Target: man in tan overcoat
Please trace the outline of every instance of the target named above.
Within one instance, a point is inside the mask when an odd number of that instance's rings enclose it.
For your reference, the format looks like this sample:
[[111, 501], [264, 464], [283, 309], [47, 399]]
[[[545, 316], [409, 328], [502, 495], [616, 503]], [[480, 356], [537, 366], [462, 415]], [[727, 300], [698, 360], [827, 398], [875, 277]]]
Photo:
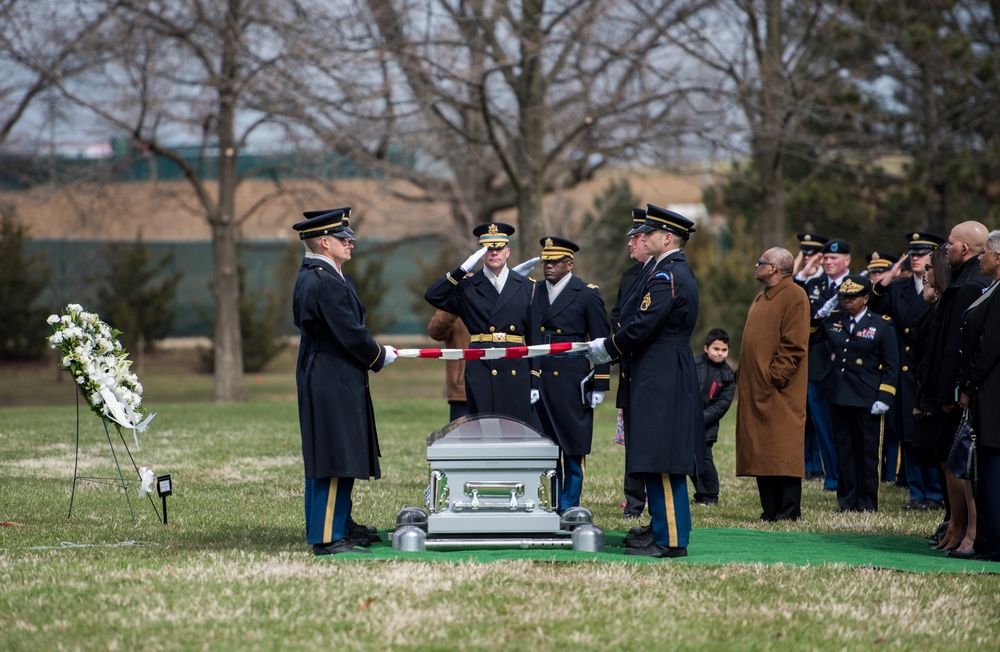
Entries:
[[751, 304], [743, 333], [739, 364], [736, 374], [738, 394], [736, 434], [736, 475], [756, 477], [763, 511], [761, 521], [796, 520], [801, 517], [801, 483], [804, 476], [803, 440], [808, 385], [807, 358], [810, 329], [810, 308], [806, 292], [792, 280], [793, 256], [784, 248], [771, 248], [755, 263], [755, 277], [764, 287]]

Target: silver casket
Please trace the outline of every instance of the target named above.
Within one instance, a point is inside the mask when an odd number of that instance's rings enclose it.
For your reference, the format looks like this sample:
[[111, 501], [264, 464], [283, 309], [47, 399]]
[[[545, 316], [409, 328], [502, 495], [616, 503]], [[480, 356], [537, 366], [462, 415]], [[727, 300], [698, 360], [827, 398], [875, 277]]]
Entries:
[[560, 517], [555, 510], [557, 506], [556, 466], [559, 455], [558, 445], [520, 421], [502, 417], [481, 416], [460, 418], [427, 438], [427, 456], [430, 472], [427, 527], [427, 536], [465, 534], [511, 535], [542, 533], [552, 535], [560, 532]]

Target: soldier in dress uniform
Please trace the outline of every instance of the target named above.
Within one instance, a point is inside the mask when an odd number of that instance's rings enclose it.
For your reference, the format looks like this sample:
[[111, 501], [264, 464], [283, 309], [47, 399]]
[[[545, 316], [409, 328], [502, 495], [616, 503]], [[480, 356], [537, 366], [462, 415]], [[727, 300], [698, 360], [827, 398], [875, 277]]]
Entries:
[[838, 287], [841, 309], [822, 319], [813, 337], [814, 347], [822, 347], [831, 363], [822, 381], [830, 406], [830, 412], [836, 439], [839, 467], [837, 497], [841, 511], [878, 511], [882, 449], [885, 414], [895, 399], [898, 369], [898, 351], [894, 328], [889, 317], [876, 314], [867, 308], [871, 284], [863, 275], [848, 275]]
[[589, 355], [597, 363], [628, 357], [630, 373], [626, 434], [629, 443], [626, 452], [628, 473], [640, 474], [645, 484], [651, 521], [649, 531], [626, 538], [627, 554], [660, 557], [686, 557], [691, 528], [690, 507], [687, 494], [687, 476], [695, 477], [700, 460], [704, 459], [705, 435], [700, 393], [690, 341], [697, 319], [699, 302], [697, 286], [682, 251], [694, 228], [693, 222], [678, 213], [649, 204], [645, 222], [639, 229], [645, 251], [654, 261], [640, 279], [638, 309], [629, 314], [622, 310], [622, 326], [609, 339], [598, 338], [588, 343]]
[[[481, 248], [458, 267], [438, 279], [426, 290], [425, 299], [436, 308], [459, 315], [471, 334], [471, 349], [518, 347], [533, 343], [525, 340], [532, 337], [535, 320], [532, 314], [532, 299], [536, 288], [533, 281], [508, 268], [506, 264], [510, 254], [509, 239], [515, 230], [513, 226], [497, 221], [475, 227], [473, 234], [478, 237]], [[465, 385], [469, 415], [492, 414], [514, 418], [531, 425], [536, 424], [531, 404], [538, 398], [537, 377], [530, 373], [536, 365], [535, 358], [505, 359], [468, 361], [465, 370]], [[481, 258], [485, 259], [484, 267], [475, 273], [470, 273]]]
[[[936, 467], [919, 464], [912, 448], [916, 426], [913, 410], [915, 406], [916, 378], [913, 360], [913, 353], [918, 344], [918, 326], [931, 312], [931, 305], [923, 299], [923, 278], [932, 253], [945, 242], [945, 238], [932, 233], [914, 231], [905, 235], [908, 244], [907, 254], [891, 265], [884, 276], [873, 282], [869, 305], [872, 310], [890, 317], [895, 328], [899, 350], [900, 372], [897, 392], [890, 415], [898, 439], [910, 500], [903, 505], [903, 509], [936, 510], [943, 506], [943, 493]], [[890, 449], [887, 456], [887, 464], [897, 464], [899, 459]], [[912, 276], [905, 277], [900, 273], [907, 261], [912, 270]]]
[[[543, 431], [560, 445], [561, 463], [558, 469], [560, 491], [558, 509], [562, 511], [579, 505], [585, 477], [585, 456], [591, 452], [594, 409], [602, 402], [610, 384], [609, 364], [596, 365], [593, 369], [584, 357], [544, 357], [539, 359], [539, 369], [531, 373], [538, 375], [540, 398], [535, 407]], [[609, 333], [606, 309], [597, 285], [585, 283], [573, 274], [574, 254], [580, 250], [578, 245], [564, 238], [550, 236], [541, 239], [545, 281], [536, 291], [534, 301], [539, 327], [536, 340], [543, 344], [562, 342], [585, 342], [598, 337], [607, 337]]]
[[[803, 232], [796, 234], [799, 245], [798, 253], [793, 263], [793, 277], [805, 266], [816, 269], [814, 277], [822, 273], [819, 266], [822, 256], [822, 248], [829, 238], [816, 234]], [[804, 430], [804, 444], [805, 480], [824, 481], [826, 477], [821, 454], [808, 404]], [[804, 283], [797, 281], [800, 286]]]
[[873, 251], [866, 256], [867, 264], [866, 270], [868, 278], [873, 285], [877, 284], [889, 271], [894, 264], [899, 261], [897, 257], [887, 252], [881, 251]]
[[[642, 208], [632, 208], [631, 229], [626, 233], [630, 258], [638, 262], [624, 271], [621, 277], [617, 298], [611, 312], [611, 326], [615, 331], [622, 327], [622, 314], [632, 315], [639, 306], [638, 287], [642, 270], [651, 259], [641, 244], [642, 233], [636, 230], [645, 223], [646, 211]], [[644, 485], [641, 479], [626, 472], [624, 476], [623, 488], [625, 500], [623, 516], [627, 520], [638, 519], [644, 511], [646, 499]], [[619, 362], [619, 382], [616, 397], [616, 406], [619, 411], [619, 421], [622, 425], [624, 443], [627, 450], [628, 440], [625, 428], [628, 403], [629, 379], [627, 359], [622, 358]]]
[[[846, 240], [834, 238], [823, 243], [820, 260], [811, 260], [795, 278], [805, 291], [810, 301], [811, 318], [824, 317], [837, 306], [837, 287], [849, 273], [851, 246]], [[808, 360], [808, 410], [821, 456], [825, 474], [823, 487], [825, 491], [836, 491], [838, 483], [837, 449], [835, 443], [829, 408], [821, 381], [830, 367], [830, 360], [824, 348], [811, 345]]]
[[351, 259], [354, 239], [349, 223], [350, 207], [305, 213], [307, 219], [293, 226], [307, 250], [293, 291], [293, 319], [301, 334], [296, 373], [300, 425], [305, 472], [305, 513], [307, 538], [316, 556], [365, 551], [354, 546], [367, 546], [379, 537], [351, 519], [352, 492], [355, 479], [380, 478], [379, 448], [367, 372], [377, 372], [396, 359], [396, 349], [378, 344], [365, 327], [366, 311], [357, 294], [352, 277], [343, 273], [343, 265]]

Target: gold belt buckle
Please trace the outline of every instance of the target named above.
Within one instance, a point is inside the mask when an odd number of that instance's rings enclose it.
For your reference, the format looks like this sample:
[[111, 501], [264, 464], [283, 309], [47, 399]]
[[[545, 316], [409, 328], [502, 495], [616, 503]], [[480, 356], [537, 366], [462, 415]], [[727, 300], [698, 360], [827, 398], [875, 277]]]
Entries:
[[498, 343], [506, 343], [506, 332], [494, 332], [493, 335], [493, 342]]

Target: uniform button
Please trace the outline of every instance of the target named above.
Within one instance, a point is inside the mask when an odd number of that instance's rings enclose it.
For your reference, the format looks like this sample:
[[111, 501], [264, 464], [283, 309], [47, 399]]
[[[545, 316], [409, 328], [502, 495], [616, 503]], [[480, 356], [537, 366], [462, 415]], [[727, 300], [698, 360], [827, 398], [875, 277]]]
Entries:
[[859, 366], [863, 365], [863, 360], [859, 358], [857, 358], [855, 364]]
[[904, 333], [908, 334], [910, 331], [911, 330], [907, 327], [908, 328], [904, 328]]
[[910, 352], [910, 347], [908, 346], [906, 346], [904, 350], [908, 352], [909, 350]]
[[902, 371], [906, 372], [907, 370], [908, 372], [908, 367], [909, 366], [905, 365], [902, 367]]
[[540, 329], [541, 332], [544, 332], [545, 331], [545, 327], [543, 325]]
[[625, 374], [622, 372], [621, 371], [620, 377], [623, 378], [625, 377]]
[[495, 331], [495, 327], [491, 326], [490, 325], [489, 330], [490, 332], [494, 332]]
[[511, 373], [512, 376], [516, 376], [516, 370], [512, 370]]
[[491, 371], [491, 374], [494, 376], [496, 376], [498, 372], [495, 369]]
[[557, 334], [561, 334], [562, 333], [561, 329], [557, 329]]
[[553, 374], [553, 376], [558, 376], [559, 374], [559, 372], [558, 371], [554, 371]]
[[513, 325], [510, 326], [510, 331], [515, 331], [515, 326]]

